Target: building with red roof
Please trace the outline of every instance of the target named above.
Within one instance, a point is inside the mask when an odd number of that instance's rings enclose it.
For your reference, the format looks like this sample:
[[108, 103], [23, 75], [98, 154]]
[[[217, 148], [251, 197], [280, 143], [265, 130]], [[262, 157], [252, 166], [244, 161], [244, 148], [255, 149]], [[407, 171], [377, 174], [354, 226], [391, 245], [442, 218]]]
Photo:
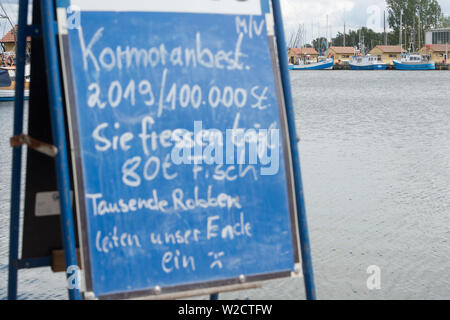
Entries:
[[401, 59], [401, 54], [407, 52], [399, 45], [377, 45], [376, 47], [372, 49], [369, 53], [370, 55], [375, 56], [380, 60], [388, 65], [393, 65], [393, 60]]
[[[16, 39], [17, 35], [18, 25], [16, 25], [14, 29], [12, 29], [7, 33], [0, 39], [0, 44], [2, 45], [4, 53], [5, 52], [15, 52], [16, 44]], [[27, 42], [31, 41], [31, 37], [27, 37]]]
[[419, 52], [422, 55], [426, 55], [430, 56], [430, 59], [436, 63], [450, 63], [449, 59], [450, 45], [450, 44], [428, 44], [422, 48]]
[[296, 64], [300, 60], [316, 60], [318, 57], [318, 52], [313, 48], [307, 47], [303, 47], [305, 48], [290, 48], [288, 51], [289, 60], [291, 64]]
[[355, 55], [356, 51], [354, 47], [333, 46], [332, 45], [329, 49], [329, 56], [333, 56], [334, 58], [335, 64], [340, 64], [351, 61], [353, 56]]

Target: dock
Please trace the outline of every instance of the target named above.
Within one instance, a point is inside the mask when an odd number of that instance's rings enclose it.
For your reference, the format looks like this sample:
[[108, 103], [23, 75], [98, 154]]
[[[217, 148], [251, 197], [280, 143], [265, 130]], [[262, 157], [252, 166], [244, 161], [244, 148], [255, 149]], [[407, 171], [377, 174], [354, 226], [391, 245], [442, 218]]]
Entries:
[[[446, 64], [440, 63], [438, 64], [436, 64], [436, 69], [434, 69], [440, 71], [445, 70], [450, 70], [450, 64]], [[350, 65], [334, 65], [333, 70], [350, 70]], [[387, 65], [386, 71], [387, 70], [396, 70], [394, 67], [394, 65]]]

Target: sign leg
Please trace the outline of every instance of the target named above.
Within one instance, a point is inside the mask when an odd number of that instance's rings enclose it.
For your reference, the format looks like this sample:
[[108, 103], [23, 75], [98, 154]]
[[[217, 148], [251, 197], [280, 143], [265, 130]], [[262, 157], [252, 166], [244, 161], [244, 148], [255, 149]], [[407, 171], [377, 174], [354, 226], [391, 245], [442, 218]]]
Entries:
[[311, 253], [309, 236], [304, 199], [299, 153], [298, 144], [298, 137], [296, 132], [295, 119], [295, 114], [293, 108], [293, 103], [289, 73], [288, 68], [288, 62], [286, 46], [280, 0], [272, 0], [275, 23], [275, 30], [281, 71], [286, 107], [291, 144], [292, 160], [294, 173], [296, 196], [298, 215], [299, 230], [301, 245], [302, 263], [306, 292], [307, 300], [316, 300], [316, 294]]
[[[76, 245], [71, 201], [70, 178], [67, 152], [64, 113], [62, 99], [62, 93], [58, 53], [56, 39], [57, 33], [55, 21], [54, 4], [53, 0], [43, 0], [41, 4], [41, 13], [45, 55], [50, 103], [52, 130], [54, 142], [58, 149], [58, 154], [56, 160], [56, 172], [58, 187], [60, 193], [61, 213], [61, 228], [64, 247], [66, 268], [77, 267]], [[74, 285], [68, 287], [69, 297], [70, 300], [81, 300], [79, 286]], [[66, 273], [68, 279], [71, 275]]]
[[[12, 175], [11, 192], [10, 233], [9, 267], [8, 284], [8, 300], [17, 300], [18, 265], [19, 247], [19, 230], [20, 208], [21, 179], [22, 159], [22, 147], [13, 147], [13, 154]], [[28, 0], [20, 0], [19, 5], [18, 32], [16, 52], [17, 61], [16, 74], [15, 113], [14, 111], [14, 137], [23, 133], [24, 105], [25, 68], [26, 60], [26, 39], [25, 28], [27, 23], [28, 9]]]

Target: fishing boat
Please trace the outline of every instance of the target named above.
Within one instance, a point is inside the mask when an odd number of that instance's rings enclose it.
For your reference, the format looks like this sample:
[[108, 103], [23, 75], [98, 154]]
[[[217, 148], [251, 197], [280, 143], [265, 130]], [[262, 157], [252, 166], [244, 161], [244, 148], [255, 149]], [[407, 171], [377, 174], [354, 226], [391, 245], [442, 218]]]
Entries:
[[364, 36], [360, 31], [359, 47], [359, 53], [355, 54], [350, 64], [350, 70], [386, 70], [387, 65], [376, 57], [369, 54], [367, 55], [365, 43]]
[[[16, 73], [16, 69], [13, 65], [9, 67], [0, 67], [0, 101], [14, 101], [15, 95]], [[25, 93], [25, 99], [29, 99], [29, 87], [30, 85], [29, 66], [27, 66], [26, 69]]]
[[350, 69], [353, 70], [386, 70], [387, 66], [384, 62], [380, 61], [377, 57], [369, 55], [365, 55], [367, 56], [354, 56], [352, 62], [350, 62]]
[[418, 54], [402, 54], [401, 59], [399, 60], [393, 60], [395, 69], [398, 70], [435, 70], [435, 62], [429, 60]]
[[319, 62], [303, 61], [299, 61], [299, 64], [292, 65], [289, 65], [289, 69], [292, 70], [329, 70], [333, 69], [334, 63], [334, 58], [325, 58], [322, 60], [317, 61]]
[[307, 54], [301, 58], [297, 60], [297, 64], [289, 64], [289, 70], [332, 70], [334, 66], [334, 57], [330, 57], [328, 54], [328, 43], [324, 38], [319, 49], [319, 53], [317, 58], [313, 58]]

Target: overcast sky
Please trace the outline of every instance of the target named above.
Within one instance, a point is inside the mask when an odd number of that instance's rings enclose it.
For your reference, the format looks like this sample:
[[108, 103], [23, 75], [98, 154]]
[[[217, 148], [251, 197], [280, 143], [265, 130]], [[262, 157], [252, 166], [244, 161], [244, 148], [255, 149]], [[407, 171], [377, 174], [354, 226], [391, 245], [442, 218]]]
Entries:
[[[319, 35], [325, 37], [327, 33], [327, 14], [329, 23], [328, 37], [333, 36], [339, 31], [343, 33], [344, 29], [344, 20], [348, 29], [357, 29], [363, 26], [370, 27], [379, 32], [383, 31], [383, 11], [386, 9], [385, 0], [281, 0], [286, 32], [288, 33], [297, 31], [299, 24], [304, 24], [306, 41], [307, 43], [311, 41], [313, 34], [316, 39]], [[450, 0], [438, 0], [444, 14], [450, 15]]]
[[[288, 34], [296, 31], [300, 23], [305, 27], [305, 42], [309, 43], [313, 37], [324, 36], [328, 35], [328, 37], [334, 36], [338, 31], [343, 32], [345, 20], [348, 29], [356, 29], [363, 26], [370, 27], [376, 31], [383, 31], [383, 11], [385, 8], [385, 0], [281, 0], [285, 24], [285, 29]], [[4, 6], [8, 14], [15, 24], [17, 18], [17, 0], [0, 0]], [[443, 10], [444, 14], [450, 15], [450, 0], [438, 0]], [[8, 31], [9, 27], [3, 19], [0, 23], [0, 35]], [[327, 14], [329, 27], [327, 33]]]

